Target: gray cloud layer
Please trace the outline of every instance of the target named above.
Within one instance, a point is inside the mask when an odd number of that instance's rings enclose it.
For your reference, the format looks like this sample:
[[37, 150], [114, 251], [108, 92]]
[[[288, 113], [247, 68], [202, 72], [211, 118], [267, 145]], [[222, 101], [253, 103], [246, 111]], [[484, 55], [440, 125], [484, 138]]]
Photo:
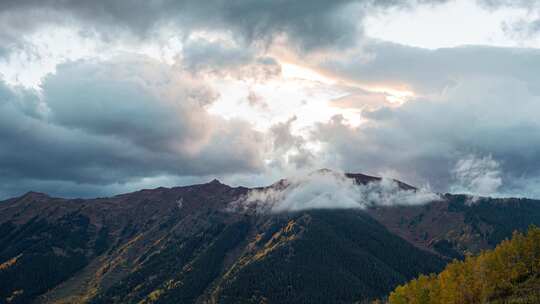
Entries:
[[368, 84], [378, 85], [382, 84], [407, 87], [420, 94], [428, 94], [439, 93], [458, 84], [471, 77], [503, 77], [515, 79], [523, 82], [533, 90], [540, 90], [536, 70], [540, 69], [540, 50], [532, 49], [504, 48], [477, 46], [469, 46], [431, 50], [406, 46], [385, 42], [369, 42], [361, 49], [347, 55], [336, 56], [320, 63], [319, 67], [324, 71], [342, 78]]
[[[19, 89], [15, 90], [2, 84], [0, 91], [0, 169], [3, 187], [11, 187], [14, 181], [53, 181], [103, 185], [136, 181], [142, 178], [162, 175], [185, 176], [247, 172], [255, 172], [261, 168], [260, 134], [251, 130], [250, 125], [237, 121], [227, 121], [207, 114], [204, 107], [216, 98], [215, 93], [209, 87], [193, 78], [190, 74], [176, 71], [170, 66], [162, 65], [144, 57], [131, 57], [104, 62], [82, 61], [69, 63], [59, 66], [56, 74], [48, 76], [42, 84], [42, 98], [36, 93]], [[21, 190], [32, 186], [20, 184]]]

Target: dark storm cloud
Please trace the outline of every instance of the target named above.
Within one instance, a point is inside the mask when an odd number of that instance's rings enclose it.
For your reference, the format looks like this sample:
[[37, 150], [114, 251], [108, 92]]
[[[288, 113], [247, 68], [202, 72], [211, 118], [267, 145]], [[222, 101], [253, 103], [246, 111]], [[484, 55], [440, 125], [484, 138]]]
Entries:
[[261, 163], [259, 145], [260, 135], [244, 122], [228, 121], [207, 114], [203, 107], [212, 102], [215, 96], [211, 89], [184, 74], [143, 57], [132, 57], [104, 62], [83, 61], [73, 62], [59, 66], [56, 73], [47, 77], [42, 84], [42, 97], [23, 89], [14, 89], [2, 84], [0, 90], [0, 177], [3, 189], [15, 189], [14, 185], [28, 180], [27, 190], [36, 185], [47, 185], [52, 188], [55, 183], [78, 183], [87, 185], [105, 185], [134, 182], [146, 177], [154, 177], [162, 175], [177, 176], [255, 172], [260, 169]]
[[11, 32], [14, 38], [19, 33], [28, 32], [45, 23], [60, 24], [83, 24], [99, 33], [104, 39], [118, 39], [118, 30], [142, 37], [151, 37], [153, 30], [162, 25], [174, 25], [179, 27], [185, 32], [196, 30], [232, 30], [236, 38], [240, 37], [248, 43], [256, 41], [268, 42], [281, 34], [286, 34], [294, 44], [305, 50], [328, 46], [337, 47], [349, 46], [355, 43], [357, 35], [361, 33], [361, 20], [368, 11], [398, 6], [405, 8], [427, 3], [437, 3], [445, 1], [349, 0], [328, 1], [324, 0], [304, 0], [298, 1], [276, 0], [230, 0], [193, 1], [195, 0], [130, 1], [122, 0], [118, 1], [36, 0], [9, 0], [0, 2], [0, 9], [5, 36]]

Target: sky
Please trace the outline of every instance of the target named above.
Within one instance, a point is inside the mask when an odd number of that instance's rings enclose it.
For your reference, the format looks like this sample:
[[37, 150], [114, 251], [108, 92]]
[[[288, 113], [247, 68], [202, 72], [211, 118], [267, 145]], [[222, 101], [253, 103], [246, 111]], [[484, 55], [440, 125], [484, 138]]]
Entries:
[[540, 198], [540, 0], [257, 0], [217, 0], [199, 1], [147, 0], [89, 1], [63, 0], [4, 0], [0, 2], [0, 198], [16, 196], [31, 190], [66, 197], [96, 197], [161, 186], [175, 186], [206, 182], [214, 178], [231, 185], [261, 186], [289, 176], [299, 176], [323, 168], [395, 178], [433, 191]]

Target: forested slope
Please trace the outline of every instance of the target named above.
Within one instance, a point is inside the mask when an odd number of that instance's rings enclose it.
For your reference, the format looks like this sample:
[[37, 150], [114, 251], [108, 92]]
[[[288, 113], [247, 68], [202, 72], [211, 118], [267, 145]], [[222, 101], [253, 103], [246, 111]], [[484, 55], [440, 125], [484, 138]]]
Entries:
[[137, 267], [127, 277], [94, 298], [91, 303], [259, 303], [322, 303], [332, 299], [333, 303], [350, 303], [380, 296], [389, 292], [393, 287], [421, 273], [441, 270], [445, 262], [435, 255], [418, 249], [400, 238], [390, 233], [381, 225], [361, 211], [311, 211], [289, 215], [244, 219], [228, 225], [222, 222], [215, 222], [206, 230], [189, 238], [175, 237], [173, 241], [141, 260]]

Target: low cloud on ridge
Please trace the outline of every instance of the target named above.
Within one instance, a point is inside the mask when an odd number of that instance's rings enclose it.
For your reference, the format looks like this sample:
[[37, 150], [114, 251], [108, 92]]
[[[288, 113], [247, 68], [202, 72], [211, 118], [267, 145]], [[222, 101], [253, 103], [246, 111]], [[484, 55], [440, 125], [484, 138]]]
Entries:
[[480, 157], [473, 155], [468, 155], [468, 156], [458, 161], [452, 171], [456, 182], [451, 188], [452, 192], [456, 192], [470, 194], [475, 194], [483, 196], [487, 196], [496, 194], [502, 184], [502, 174], [499, 163], [490, 156]]
[[408, 190], [401, 188], [395, 180], [384, 178], [380, 181], [366, 184], [356, 184], [354, 180], [345, 176], [345, 174], [331, 171], [318, 171], [308, 175], [280, 182], [271, 187], [252, 190], [245, 196], [231, 203], [231, 210], [238, 211], [253, 210], [260, 213], [272, 213], [291, 212], [315, 209], [363, 209], [376, 206], [419, 205], [440, 199], [440, 196], [426, 189]]

